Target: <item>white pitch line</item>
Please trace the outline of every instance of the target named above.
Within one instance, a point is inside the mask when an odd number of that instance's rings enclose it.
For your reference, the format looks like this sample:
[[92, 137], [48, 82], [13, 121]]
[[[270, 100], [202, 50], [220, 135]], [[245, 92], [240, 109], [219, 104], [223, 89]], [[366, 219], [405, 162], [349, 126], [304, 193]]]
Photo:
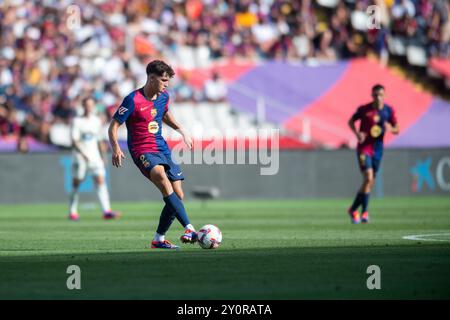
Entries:
[[412, 235], [404, 236], [401, 238], [406, 240], [423, 241], [434, 241], [449, 242], [450, 240], [450, 239], [431, 239], [427, 237], [433, 237], [446, 236], [450, 235], [450, 233], [439, 233], [437, 234], [430, 234]]

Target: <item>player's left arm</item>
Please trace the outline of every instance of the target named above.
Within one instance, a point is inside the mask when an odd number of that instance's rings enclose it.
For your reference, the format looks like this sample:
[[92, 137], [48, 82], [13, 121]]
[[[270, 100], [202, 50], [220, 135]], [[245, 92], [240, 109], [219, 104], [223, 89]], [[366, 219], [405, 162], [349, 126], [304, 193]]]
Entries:
[[400, 131], [396, 115], [394, 110], [392, 108], [391, 115], [387, 123], [387, 129], [392, 133], [396, 135], [399, 134]]
[[398, 124], [397, 124], [394, 126], [389, 123], [389, 131], [392, 133], [397, 135], [400, 132]]
[[163, 122], [173, 129], [181, 134], [183, 138], [186, 145], [191, 149], [193, 144], [192, 139], [188, 133], [186, 131], [176, 120], [170, 111], [166, 111], [163, 117]]

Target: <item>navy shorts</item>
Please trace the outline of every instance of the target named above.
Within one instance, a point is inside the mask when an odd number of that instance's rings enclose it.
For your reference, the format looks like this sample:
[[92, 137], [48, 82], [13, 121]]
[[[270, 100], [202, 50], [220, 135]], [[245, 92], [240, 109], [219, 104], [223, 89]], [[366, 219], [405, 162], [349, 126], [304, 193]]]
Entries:
[[156, 153], [146, 153], [142, 154], [137, 158], [133, 157], [133, 161], [139, 168], [143, 175], [149, 178], [149, 174], [152, 169], [157, 165], [163, 165], [165, 169], [167, 176], [170, 181], [183, 180], [185, 179], [181, 170], [180, 166], [173, 162], [170, 153], [154, 152]]
[[381, 156], [380, 158], [374, 157], [363, 153], [359, 153], [357, 154], [358, 158], [358, 162], [361, 170], [363, 172], [369, 169], [373, 169], [375, 175], [377, 173], [380, 167], [381, 163]]

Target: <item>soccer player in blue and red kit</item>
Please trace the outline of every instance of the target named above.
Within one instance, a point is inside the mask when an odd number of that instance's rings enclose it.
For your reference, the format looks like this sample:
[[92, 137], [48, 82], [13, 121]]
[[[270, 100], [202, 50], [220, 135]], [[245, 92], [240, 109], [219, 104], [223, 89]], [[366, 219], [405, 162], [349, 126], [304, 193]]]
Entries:
[[120, 125], [126, 122], [128, 133], [128, 148], [134, 162], [144, 176], [150, 180], [161, 192], [165, 203], [160, 218], [156, 234], [151, 244], [151, 248], [174, 249], [180, 248], [165, 239], [165, 235], [175, 218], [184, 226], [185, 232], [180, 239], [183, 243], [194, 243], [197, 239], [197, 234], [188, 217], [182, 201], [184, 196], [181, 183], [184, 177], [179, 166], [172, 161], [171, 154], [167, 144], [161, 134], [162, 121], [179, 132], [183, 137], [184, 141], [188, 147], [192, 149], [192, 139], [176, 121], [168, 108], [169, 96], [166, 90], [170, 79], [175, 74], [172, 68], [161, 60], [154, 60], [146, 66], [147, 80], [145, 86], [130, 93], [123, 101], [114, 115], [109, 128], [109, 137], [112, 148], [112, 162], [115, 167], [122, 167], [122, 161], [125, 157], [119, 145], [117, 132]]
[[[374, 184], [375, 178], [380, 166], [383, 154], [383, 141], [386, 130], [388, 130], [394, 134], [399, 134], [399, 129], [394, 109], [384, 103], [385, 88], [378, 84], [372, 87], [372, 95], [373, 101], [358, 108], [349, 121], [349, 126], [356, 136], [358, 141], [357, 154], [360, 168], [363, 175], [363, 183], [352, 204], [348, 211], [351, 218], [352, 223], [356, 224], [369, 222], [369, 217], [368, 208], [370, 193]], [[359, 130], [356, 129], [355, 124], [359, 119], [360, 123]], [[362, 206], [361, 215], [357, 209]]]

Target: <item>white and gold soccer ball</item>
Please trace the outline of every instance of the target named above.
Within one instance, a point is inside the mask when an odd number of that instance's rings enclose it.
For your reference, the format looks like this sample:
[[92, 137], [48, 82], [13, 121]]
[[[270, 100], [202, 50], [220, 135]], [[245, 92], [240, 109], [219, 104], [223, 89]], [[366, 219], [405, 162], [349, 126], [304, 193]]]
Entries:
[[220, 230], [217, 226], [209, 224], [204, 226], [198, 231], [198, 242], [200, 246], [204, 249], [215, 249], [219, 247], [221, 243], [222, 239], [222, 234]]

